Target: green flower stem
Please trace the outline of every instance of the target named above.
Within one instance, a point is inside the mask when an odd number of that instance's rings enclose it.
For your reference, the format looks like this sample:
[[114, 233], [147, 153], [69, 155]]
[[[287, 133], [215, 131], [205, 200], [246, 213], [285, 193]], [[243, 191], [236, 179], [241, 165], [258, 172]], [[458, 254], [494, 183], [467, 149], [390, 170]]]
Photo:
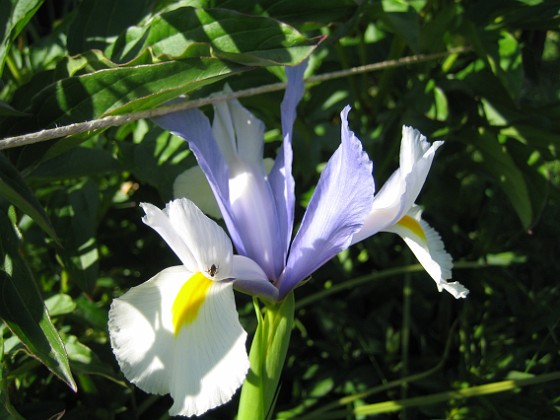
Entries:
[[283, 301], [275, 303], [266, 303], [262, 314], [257, 300], [254, 300], [258, 323], [249, 354], [250, 362], [250, 369], [242, 389], [238, 412], [238, 420], [264, 420], [272, 414], [277, 392], [280, 377], [286, 356], [293, 324], [295, 305], [293, 291]]
[[445, 402], [452, 400], [463, 399], [482, 396], [502, 392], [511, 391], [517, 388], [527, 386], [560, 380], [560, 372], [554, 372], [524, 379], [510, 380], [503, 381], [451, 391], [396, 401], [389, 401], [357, 407], [353, 410], [355, 415], [368, 415], [399, 411], [409, 407], [416, 407]]

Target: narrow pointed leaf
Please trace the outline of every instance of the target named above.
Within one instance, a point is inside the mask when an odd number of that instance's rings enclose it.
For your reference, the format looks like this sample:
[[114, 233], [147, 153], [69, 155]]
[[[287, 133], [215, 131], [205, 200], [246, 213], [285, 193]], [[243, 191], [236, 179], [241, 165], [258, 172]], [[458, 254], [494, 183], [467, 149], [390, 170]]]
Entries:
[[506, 148], [499, 144], [497, 139], [488, 132], [484, 132], [481, 136], [474, 137], [471, 141], [481, 152], [485, 160], [483, 164], [486, 171], [499, 181], [501, 187], [509, 199], [519, 218], [524, 228], [528, 229], [533, 222], [533, 210], [526, 182], [523, 173], [515, 163], [509, 154]]
[[44, 0], [0, 0], [0, 34], [1, 38], [0, 49], [0, 75], [1, 75], [8, 51], [13, 41], [33, 16]]
[[13, 333], [18, 337], [25, 346], [31, 356], [35, 357], [42, 363], [55, 375], [65, 382], [75, 392], [77, 388], [71, 373], [67, 355], [62, 341], [51, 321], [34, 279], [25, 261], [18, 251], [20, 244], [11, 222], [3, 210], [0, 214], [0, 254], [3, 258], [0, 273], [0, 316]]
[[3, 154], [0, 154], [0, 195], [7, 199], [7, 200], [33, 219], [48, 235], [56, 241], [58, 241], [57, 235], [53, 228], [49, 219], [42, 206], [17, 170], [8, 160]]

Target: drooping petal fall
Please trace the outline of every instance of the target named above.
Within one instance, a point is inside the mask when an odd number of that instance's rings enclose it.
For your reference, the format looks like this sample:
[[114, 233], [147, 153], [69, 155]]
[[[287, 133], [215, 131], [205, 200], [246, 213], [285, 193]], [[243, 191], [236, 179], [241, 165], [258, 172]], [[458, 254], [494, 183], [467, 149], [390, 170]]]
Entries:
[[[126, 377], [144, 391], [157, 394], [170, 394], [174, 401], [170, 411], [171, 415], [199, 415], [230, 400], [243, 381], [249, 368], [248, 356], [245, 348], [246, 334], [239, 322], [235, 306], [231, 282], [211, 281], [201, 273], [193, 273], [184, 267], [180, 266], [166, 269], [141, 285], [131, 289], [121, 297], [113, 301], [109, 314], [109, 330], [112, 347], [122, 371]], [[188, 287], [198, 290], [190, 300], [184, 297], [193, 295]], [[194, 287], [189, 284], [196, 281]]]
[[405, 242], [428, 273], [435, 281], [439, 291], [446, 290], [456, 298], [465, 298], [469, 292], [463, 285], [458, 282], [448, 282], [447, 280], [451, 278], [451, 271], [453, 264], [451, 256], [445, 250], [444, 245], [439, 234], [421, 218], [421, 211], [419, 207], [413, 206], [411, 210], [400, 220], [395, 225], [385, 228], [384, 231], [395, 233], [402, 237]]
[[347, 116], [350, 108], [346, 107], [342, 112], [341, 144], [330, 159], [321, 175], [317, 186], [292, 245], [284, 274], [279, 284], [281, 298], [324, 263], [349, 246], [353, 235], [362, 225], [371, 208], [374, 190], [374, 184], [372, 174], [372, 164], [362, 147], [360, 140], [348, 128]]

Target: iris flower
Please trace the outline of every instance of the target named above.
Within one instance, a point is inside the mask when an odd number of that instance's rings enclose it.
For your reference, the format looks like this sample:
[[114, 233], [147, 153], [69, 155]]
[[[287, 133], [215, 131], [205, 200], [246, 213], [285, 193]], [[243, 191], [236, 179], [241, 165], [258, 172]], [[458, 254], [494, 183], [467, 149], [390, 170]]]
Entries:
[[351, 245], [381, 231], [392, 232], [401, 236], [436, 283], [439, 290], [446, 290], [457, 298], [466, 297], [468, 290], [456, 282], [447, 282], [451, 277], [452, 259], [446, 251], [439, 235], [421, 217], [420, 208], [414, 204], [426, 179], [436, 151], [443, 142], [439, 141], [430, 144], [420, 132], [410, 127], [403, 127], [400, 155], [400, 166], [376, 194], [371, 162], [360, 141], [349, 128], [347, 118], [350, 108], [346, 106], [341, 113], [341, 143], [325, 167], [296, 234], [292, 241], [295, 199], [292, 171], [292, 134], [297, 105], [304, 92], [303, 77], [304, 65], [286, 69], [288, 85], [281, 107], [283, 141], [271, 171], [267, 173], [263, 159], [264, 139], [264, 124], [235, 100], [214, 105], [214, 119], [212, 125], [200, 110], [189, 110], [161, 117], [156, 120], [159, 125], [187, 141], [209, 183], [236, 249], [242, 255], [248, 256], [259, 264], [275, 288], [269, 295], [236, 284], [239, 289], [274, 300], [281, 299], [327, 261]]
[[347, 118], [350, 108], [346, 107], [341, 113], [341, 144], [328, 161], [293, 240], [295, 188], [292, 172], [292, 133], [296, 107], [303, 94], [303, 65], [287, 70], [288, 86], [281, 107], [283, 141], [270, 172], [263, 161], [264, 125], [236, 100], [215, 105], [213, 125], [199, 110], [188, 110], [159, 118], [155, 121], [162, 127], [187, 140], [214, 194], [238, 255], [233, 255], [231, 241], [219, 226], [207, 217], [190, 201], [184, 198], [171, 201], [163, 211], [150, 204], [142, 204], [146, 215], [142, 220], [158, 232], [180, 259], [183, 265], [166, 269], [142, 285], [135, 287], [113, 302], [109, 316], [109, 329], [112, 347], [122, 371], [128, 379], [146, 392], [172, 395], [174, 402], [169, 414], [198, 415], [230, 400], [245, 378], [249, 365], [245, 346], [246, 334], [239, 323], [232, 288], [272, 301], [280, 301], [323, 264], [351, 245], [381, 231], [393, 232], [401, 236], [435, 281], [439, 290], [446, 290], [457, 298], [465, 297], [469, 291], [457, 282], [450, 282], [452, 261], [439, 236], [421, 217], [421, 211], [414, 203], [423, 185], [440, 142], [429, 143], [417, 130], [404, 126], [400, 155], [400, 166], [376, 194], [372, 172], [373, 166], [360, 141], [349, 128]]

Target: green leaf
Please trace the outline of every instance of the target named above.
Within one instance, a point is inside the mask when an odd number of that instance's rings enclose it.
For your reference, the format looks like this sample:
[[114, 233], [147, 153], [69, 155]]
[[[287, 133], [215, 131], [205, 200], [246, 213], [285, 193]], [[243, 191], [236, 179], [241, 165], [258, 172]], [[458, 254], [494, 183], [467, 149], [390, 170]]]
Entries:
[[30, 354], [41, 362], [55, 375], [65, 382], [75, 392], [77, 388], [69, 367], [68, 358], [62, 341], [51, 321], [34, 279], [25, 261], [20, 255], [19, 251], [20, 243], [13, 226], [6, 213], [1, 210], [0, 215], [0, 249], [3, 259], [0, 271], [0, 316], [13, 333], [20, 339]]
[[483, 131], [478, 135], [473, 137], [470, 142], [481, 152], [483, 161], [482, 163], [486, 171], [495, 178], [509, 199], [517, 214], [524, 228], [527, 229], [531, 226], [533, 219], [533, 211], [530, 197], [523, 173], [516, 165], [505, 147], [498, 142], [497, 138], [488, 131]]
[[143, 17], [148, 13], [148, 6], [150, 6], [153, 0], [121, 0], [117, 1], [109, 0], [83, 0], [79, 5], [76, 11], [76, 16], [72, 23], [68, 32], [68, 40], [67, 44], [69, 54], [74, 55], [90, 49], [105, 49], [112, 41], [112, 40], [128, 27], [134, 25]]
[[182, 58], [192, 56], [199, 53], [200, 45], [206, 45], [212, 52], [213, 56], [252, 66], [293, 65], [300, 63], [310, 54], [320, 41], [320, 38], [308, 39], [291, 26], [270, 18], [245, 15], [233, 11], [221, 9], [204, 9], [188, 7], [181, 7], [163, 13], [149, 20], [144, 27], [131, 28], [115, 42], [111, 55], [112, 59], [119, 62], [131, 61], [149, 47], [156, 57]]
[[238, 412], [238, 419], [243, 420], [247, 419], [264, 420], [272, 415], [273, 407], [278, 390], [278, 385], [286, 356], [293, 325], [295, 303], [292, 291], [282, 302], [265, 305], [264, 316], [261, 314], [257, 304], [255, 304], [258, 320], [258, 324], [250, 351], [250, 370], [242, 388]]
[[104, 150], [82, 147], [78, 147], [46, 161], [41, 164], [29, 174], [29, 178], [54, 179], [61, 179], [75, 178], [100, 174], [110, 172], [115, 172], [121, 169], [118, 161], [108, 152]]
[[307, 25], [311, 23], [317, 24], [311, 26], [332, 24], [334, 22], [347, 22], [355, 11], [358, 6], [354, 0], [310, 0], [303, 2], [300, 0], [261, 0], [257, 2], [240, 2], [237, 0], [221, 0], [213, 3], [212, 7], [227, 9], [231, 9], [241, 13], [266, 15], [285, 22], [300, 23]]
[[64, 294], [60, 293], [52, 296], [45, 300], [45, 305], [50, 316], [53, 317], [73, 312], [76, 307], [75, 303], [69, 295]]
[[67, 350], [69, 359], [71, 361], [72, 369], [75, 374], [93, 374], [103, 376], [112, 380], [117, 381], [117, 376], [110, 365], [102, 362], [90, 348], [79, 341], [77, 337], [72, 335], [65, 338], [65, 346]]
[[[157, 188], [164, 200], [173, 199], [173, 185], [177, 176], [185, 170], [187, 163], [186, 159], [190, 154], [187, 144], [184, 140], [172, 135], [168, 132], [155, 128], [142, 136], [142, 141], [138, 143], [122, 142], [118, 143], [120, 159], [128, 170], [139, 180], [150, 184]], [[138, 122], [139, 130], [147, 125], [142, 122]]]
[[85, 292], [92, 292], [98, 277], [99, 265], [99, 255], [96, 237], [98, 218], [99, 199], [97, 185], [90, 180], [70, 188], [66, 187], [54, 193], [50, 204], [57, 210], [56, 219], [53, 215], [53, 222], [61, 236], [64, 247], [59, 251], [71, 281], [76, 282]]
[[0, 101], [0, 117], [12, 116], [13, 117], [27, 116], [27, 114], [21, 112], [15, 109], [6, 103], [2, 101]]
[[1, 75], [8, 51], [13, 41], [33, 16], [44, 0], [0, 0], [0, 30], [4, 30], [1, 34], [2, 38], [0, 45], [0, 75]]
[[8, 160], [3, 154], [0, 154], [0, 194], [10, 202], [32, 218], [51, 238], [58, 242], [57, 236], [45, 211], [23, 179], [17, 170]]
[[407, 12], [390, 12], [385, 14], [388, 25], [390, 25], [393, 31], [405, 40], [406, 44], [416, 53], [420, 53], [420, 36], [421, 32], [419, 16], [411, 7]]
[[99, 117], [149, 109], [166, 102], [178, 96], [215, 82], [244, 69], [239, 66], [227, 64], [217, 59], [207, 58], [192, 58], [179, 61], [174, 61], [130, 67], [122, 67], [100, 70], [90, 74], [63, 79], [47, 87], [34, 97], [30, 112], [37, 117], [40, 126], [51, 126], [57, 124], [65, 124], [94, 119]]

